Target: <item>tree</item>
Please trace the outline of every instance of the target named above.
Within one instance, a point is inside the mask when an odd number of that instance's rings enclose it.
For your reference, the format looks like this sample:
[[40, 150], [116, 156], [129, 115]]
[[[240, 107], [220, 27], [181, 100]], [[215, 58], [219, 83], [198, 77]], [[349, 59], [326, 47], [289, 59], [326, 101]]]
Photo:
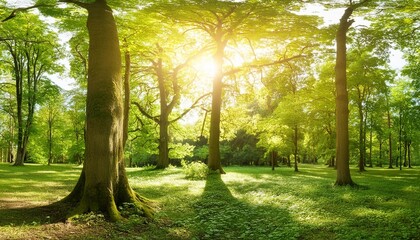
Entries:
[[373, 98], [382, 94], [387, 90], [386, 81], [390, 82], [394, 76], [393, 72], [389, 68], [387, 61], [389, 59], [388, 46], [381, 42], [381, 35], [377, 36], [372, 30], [366, 29], [357, 30], [352, 39], [351, 49], [347, 55], [351, 62], [348, 67], [349, 75], [349, 83], [350, 97], [357, 105], [358, 120], [359, 136], [358, 141], [359, 155], [359, 172], [365, 171], [367, 163], [367, 150], [366, 138], [368, 127], [367, 121], [370, 114], [372, 116], [373, 109], [371, 106], [375, 100]]
[[47, 25], [39, 20], [38, 16], [29, 13], [25, 18], [21, 18], [11, 22], [4, 23], [2, 35], [6, 37], [2, 42], [8, 54], [6, 60], [15, 81], [16, 92], [17, 126], [17, 154], [14, 166], [23, 165], [26, 155], [27, 148], [29, 141], [31, 128], [33, 121], [35, 109], [38, 101], [39, 84], [42, 79], [45, 78], [45, 74], [60, 68], [55, 63], [59, 55], [56, 42], [57, 38], [56, 34], [47, 29]]
[[0, 83], [0, 114], [2, 123], [0, 127], [1, 140], [2, 146], [2, 159], [10, 163], [14, 161], [14, 156], [15, 132], [15, 119], [16, 121], [15, 104], [15, 98], [14, 100], [15, 92], [14, 94], [15, 86], [11, 78], [7, 77], [2, 81]]
[[354, 20], [350, 18], [353, 12], [362, 5], [368, 2], [368, 0], [364, 0], [354, 5], [350, 0], [350, 6], [346, 8], [345, 12], [341, 17], [339, 26], [336, 35], [336, 43], [337, 47], [336, 60], [336, 64], [335, 68], [336, 72], [335, 80], [336, 92], [336, 155], [337, 175], [335, 185], [341, 186], [344, 185], [348, 185], [352, 186], [355, 185], [351, 178], [349, 166], [349, 137], [348, 122], [349, 114], [348, 103], [347, 80], [347, 76], [346, 72], [347, 66], [346, 55], [346, 48], [347, 32], [354, 22]]
[[[237, 42], [251, 42], [254, 40], [276, 36], [279, 43], [287, 38], [295, 40], [303, 35], [302, 33], [310, 32], [317, 29], [311, 25], [313, 19], [309, 19], [295, 14], [286, 7], [293, 1], [283, 1], [280, 3], [244, 1], [245, 2], [222, 1], [210, 1], [206, 2], [198, 1], [190, 1], [187, 6], [184, 1], [176, 1], [171, 4], [163, 3], [159, 10], [163, 13], [179, 22], [192, 27], [201, 31], [207, 35], [213, 47], [213, 55], [215, 71], [213, 82], [212, 101], [210, 125], [209, 150], [209, 156], [208, 165], [210, 169], [219, 171], [224, 173], [221, 163], [220, 150], [220, 135], [221, 131], [220, 126], [225, 82], [225, 79], [238, 71], [235, 67], [229, 67], [227, 61], [229, 55], [228, 53], [230, 45], [234, 46]], [[286, 49], [278, 61], [271, 59], [268, 61], [270, 66], [286, 62], [296, 58], [303, 57], [302, 53], [290, 56]], [[260, 63], [247, 66], [260, 67], [264, 64]], [[285, 48], [287, 49], [287, 44], [277, 44]], [[172, 9], [180, 9], [173, 13]]]
[[180, 75], [180, 71], [188, 66], [188, 63], [194, 59], [194, 56], [188, 58], [185, 62], [175, 66], [171, 70], [164, 66], [172, 66], [172, 63], [169, 62], [171, 58], [165, 56], [166, 54], [163, 48], [157, 42], [156, 46], [156, 50], [151, 52], [155, 53], [154, 56], [143, 55], [143, 57], [151, 62], [151, 67], [152, 74], [156, 78], [159, 92], [159, 101], [160, 113], [157, 117], [150, 113], [138, 102], [133, 101], [133, 103], [143, 115], [152, 120], [159, 125], [159, 157], [156, 168], [163, 169], [169, 166], [169, 134], [168, 132], [169, 126], [179, 120], [187, 114], [190, 110], [194, 108], [199, 104], [200, 100], [208, 95], [204, 95], [198, 98], [190, 107], [185, 109], [176, 117], [171, 119], [170, 117], [175, 107], [180, 104], [182, 90], [185, 89], [185, 85], [181, 87]]
[[[86, 117], [86, 158], [80, 178], [74, 189], [62, 202], [76, 203], [76, 207], [70, 211], [69, 216], [92, 211], [99, 211], [105, 213], [108, 218], [114, 221], [122, 219], [117, 207], [126, 201], [132, 203], [143, 210], [144, 214], [150, 216], [151, 212], [141, 197], [133, 191], [129, 185], [125, 170], [123, 155], [123, 115], [122, 96], [121, 57], [117, 29], [112, 10], [108, 5], [106, 0], [98, 0], [88, 3], [70, 0], [63, 0], [58, 2], [72, 3], [87, 10], [88, 14], [87, 24], [89, 36], [88, 83]], [[8, 19], [14, 16], [12, 14]]]
[[53, 149], [55, 142], [57, 142], [55, 131], [61, 114], [62, 114], [61, 110], [64, 106], [64, 100], [61, 95], [60, 90], [57, 86], [53, 85], [49, 82], [45, 82], [44, 85], [46, 85], [43, 90], [40, 94], [40, 104], [43, 105], [39, 111], [40, 115], [42, 116], [42, 120], [46, 121], [47, 135], [46, 139], [48, 156], [48, 162], [47, 160], [48, 165], [52, 165], [54, 158]]

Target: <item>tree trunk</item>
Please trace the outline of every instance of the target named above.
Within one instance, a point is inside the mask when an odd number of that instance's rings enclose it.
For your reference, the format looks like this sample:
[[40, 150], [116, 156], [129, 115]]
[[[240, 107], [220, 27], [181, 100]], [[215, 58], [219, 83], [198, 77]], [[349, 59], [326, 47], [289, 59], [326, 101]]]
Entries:
[[388, 108], [387, 115], [388, 127], [389, 135], [388, 133], [389, 149], [389, 167], [387, 168], [393, 168], [392, 149], [392, 137], [391, 120], [391, 115], [388, 102], [388, 97], [387, 99]]
[[407, 151], [408, 153], [407, 148], [408, 141], [406, 139], [404, 142], [404, 152], [403, 156], [404, 156], [403, 166], [406, 167], [407, 167]]
[[[399, 144], [398, 142], [399, 146], [398, 148], [399, 152], [399, 166], [401, 171], [402, 169], [402, 111], [400, 108], [399, 113]], [[398, 161], [397, 162], [398, 164]]]
[[210, 169], [215, 171], [219, 170], [221, 174], [225, 173], [223, 169], [221, 164], [220, 149], [220, 135], [221, 105], [222, 101], [223, 81], [223, 72], [224, 50], [227, 42], [222, 40], [222, 36], [220, 28], [216, 37], [217, 47], [216, 52], [214, 56], [215, 65], [216, 69], [216, 74], [213, 81], [212, 104], [211, 116], [210, 125], [209, 148], [209, 156], [208, 165]]
[[371, 128], [370, 127], [369, 138], [369, 167], [373, 168], [371, 167], [373, 167], [372, 157], [372, 153], [373, 137], [373, 133]]
[[[159, 132], [159, 156], [156, 168], [159, 169], [166, 169], [169, 165], [169, 149], [168, 145], [169, 141], [168, 131], [169, 123], [169, 118], [170, 110], [168, 106], [168, 99], [167, 101], [168, 94], [165, 81], [166, 79], [164, 72], [163, 65], [161, 56], [155, 64], [158, 81], [159, 88], [160, 102], [160, 116], [158, 122], [160, 131]], [[163, 51], [158, 44], [159, 53]]]
[[19, 67], [19, 63], [17, 59], [16, 60], [16, 55], [14, 55], [14, 61], [16, 88], [17, 111], [17, 122], [18, 126], [17, 141], [16, 157], [15, 161], [14, 166], [23, 166], [24, 164], [25, 152], [25, 147], [23, 141], [23, 112], [22, 108], [23, 96], [23, 83], [22, 78], [23, 73], [21, 67]]
[[359, 95], [358, 103], [359, 123], [359, 167], [359, 171], [361, 172], [365, 171], [365, 143], [364, 125], [365, 119], [364, 121], [364, 116], [361, 95], [360, 90], [358, 87]]
[[[168, 120], [168, 116], [163, 116], [162, 110], [161, 113], [161, 118], [159, 126], [160, 130], [159, 137], [159, 157], [156, 168], [159, 169], [164, 169], [168, 167], [169, 165], [169, 138], [168, 129], [169, 125]], [[164, 108], [162, 105], [160, 109]]]
[[348, 105], [347, 78], [346, 73], [346, 34], [353, 21], [349, 19], [354, 9], [352, 6], [348, 7], [340, 20], [340, 24], [336, 36], [336, 41], [337, 49], [335, 73], [336, 97], [336, 163], [337, 173], [335, 185], [341, 186], [344, 185], [355, 185], [351, 178], [349, 166], [349, 141], [348, 118], [349, 114]]
[[51, 165], [52, 161], [52, 144], [53, 146], [52, 140], [53, 142], [52, 129], [53, 121], [51, 115], [51, 113], [49, 113], [48, 126], [48, 158], [48, 165]]
[[86, 158], [80, 178], [74, 190], [64, 201], [70, 201], [78, 203], [69, 216], [91, 211], [96, 212], [102, 212], [111, 220], [116, 221], [122, 218], [116, 207], [124, 202], [130, 202], [142, 209], [145, 215], [150, 216], [151, 212], [145, 203], [129, 186], [125, 171], [125, 166], [123, 158], [123, 117], [122, 94], [121, 61], [117, 29], [111, 9], [107, 6], [106, 1], [98, 0], [94, 3], [82, 5], [88, 10], [88, 19], [87, 23], [90, 41], [89, 50], [89, 62], [86, 119], [87, 123], [86, 130]]
[[411, 140], [408, 140], [407, 145], [408, 162], [408, 168], [412, 168], [411, 163]]
[[298, 129], [297, 125], [295, 125], [294, 130], [294, 171], [297, 172], [299, 171], [298, 168], [297, 156], [298, 152]]
[[276, 170], [275, 169], [275, 165], [276, 153], [274, 150], [272, 150], [270, 155], [271, 159], [271, 161], [272, 171]]
[[383, 157], [382, 150], [383, 152], [382, 148], [383, 142], [382, 144], [382, 139], [378, 139], [379, 141], [379, 159], [378, 166], [381, 167], [382, 167], [382, 157], [383, 159], [382, 155]]

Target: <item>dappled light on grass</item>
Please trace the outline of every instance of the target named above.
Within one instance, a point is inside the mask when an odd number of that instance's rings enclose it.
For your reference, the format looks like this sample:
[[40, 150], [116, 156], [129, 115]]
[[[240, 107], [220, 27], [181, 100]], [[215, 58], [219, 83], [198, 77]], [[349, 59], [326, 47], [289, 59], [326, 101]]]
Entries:
[[71, 167], [68, 165], [63, 166], [57, 165], [48, 166], [27, 164], [27, 166], [18, 168], [7, 165], [0, 165], [0, 169], [4, 171], [0, 175], [0, 184], [1, 194], [0, 199], [18, 201], [26, 201], [29, 203], [37, 205], [47, 204], [56, 201], [60, 199], [71, 191], [72, 187], [80, 173], [81, 168], [77, 167]]
[[[310, 239], [415, 239], [419, 232], [418, 226], [420, 211], [418, 204], [419, 186], [419, 169], [401, 172], [397, 170], [370, 169], [362, 174], [355, 174], [355, 182], [368, 187], [355, 189], [350, 187], [334, 187], [335, 171], [324, 166], [302, 165], [299, 173], [294, 173], [291, 168], [281, 167], [273, 171], [267, 167], [226, 167], [226, 175], [210, 175], [207, 180], [187, 180], [182, 169], [172, 167], [165, 170], [152, 170], [148, 168], [127, 168], [130, 183], [137, 192], [155, 202], [159, 206], [154, 220], [144, 224], [142, 219], [132, 218], [123, 223], [115, 225], [104, 223], [89, 222], [90, 226], [83, 225], [61, 226], [76, 229], [82, 226], [87, 235], [99, 232], [101, 236], [111, 239], [134, 239], [138, 237], [145, 239]], [[51, 232], [42, 236], [43, 229], [51, 229], [60, 225], [48, 223], [50, 214], [41, 208], [32, 207], [65, 196], [71, 189], [77, 179], [80, 169], [71, 166], [47, 167], [32, 166], [21, 168], [11, 168], [0, 164], [0, 170], [5, 170], [9, 181], [5, 180], [4, 173], [0, 174], [0, 231], [9, 234], [13, 231], [21, 231], [20, 237], [35, 233], [42, 237], [55, 236]], [[405, 231], [394, 231], [395, 224]], [[14, 225], [10, 226], [11, 218]], [[399, 181], [393, 181], [397, 176]], [[43, 171], [49, 173], [39, 174]]]

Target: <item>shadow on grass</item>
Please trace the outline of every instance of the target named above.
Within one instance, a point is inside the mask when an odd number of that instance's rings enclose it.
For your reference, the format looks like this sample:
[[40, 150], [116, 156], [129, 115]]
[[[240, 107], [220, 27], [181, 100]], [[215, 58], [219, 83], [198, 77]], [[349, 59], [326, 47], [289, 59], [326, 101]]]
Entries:
[[196, 212], [195, 224], [196, 234], [199, 239], [291, 239], [298, 238], [299, 233], [298, 229], [289, 227], [296, 224], [290, 216], [286, 209], [264, 205], [255, 205], [236, 199], [225, 184], [219, 174], [210, 174], [207, 179], [204, 191], [199, 201], [194, 204], [194, 208]]
[[66, 209], [70, 209], [70, 205], [65, 205], [61, 203], [54, 203], [49, 205], [41, 206], [24, 206], [28, 204], [24, 202], [12, 202], [0, 200], [0, 226], [16, 226], [27, 225], [42, 224], [57, 223], [64, 222], [67, 213]]

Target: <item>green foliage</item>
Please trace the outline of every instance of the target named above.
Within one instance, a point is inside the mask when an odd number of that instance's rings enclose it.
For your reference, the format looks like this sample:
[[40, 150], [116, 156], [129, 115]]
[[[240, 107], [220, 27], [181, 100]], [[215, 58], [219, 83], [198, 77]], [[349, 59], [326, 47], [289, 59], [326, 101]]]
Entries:
[[184, 160], [181, 161], [182, 168], [185, 174], [185, 177], [188, 179], [197, 180], [201, 180], [206, 179], [206, 178], [209, 173], [209, 169], [207, 165], [201, 162], [192, 162], [188, 163]]

